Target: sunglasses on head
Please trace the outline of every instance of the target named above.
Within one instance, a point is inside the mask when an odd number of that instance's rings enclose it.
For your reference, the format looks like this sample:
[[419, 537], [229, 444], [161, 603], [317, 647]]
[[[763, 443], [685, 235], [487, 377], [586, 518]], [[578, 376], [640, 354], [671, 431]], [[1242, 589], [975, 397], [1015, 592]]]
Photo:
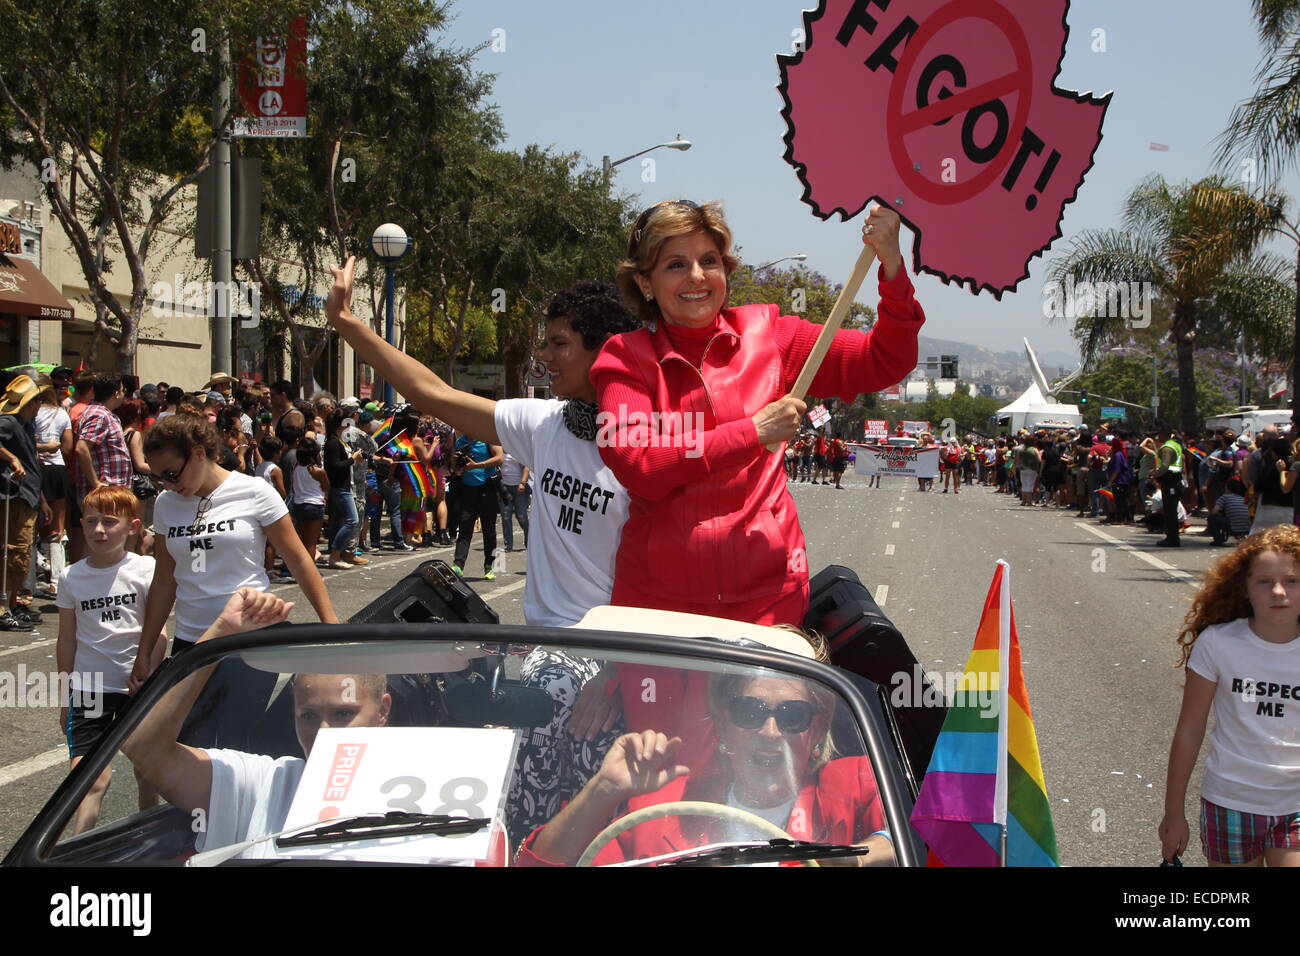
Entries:
[[191, 453], [187, 453], [183, 463], [179, 468], [171, 471], [156, 472], [153, 477], [157, 481], [170, 485], [174, 485], [178, 483], [180, 478], [190, 461]]
[[655, 212], [663, 207], [676, 205], [696, 210], [700, 209], [700, 205], [688, 199], [662, 201], [651, 206], [644, 210], [635, 222], [629, 249], [629, 258], [633, 258], [642, 236], [643, 231]]
[[784, 734], [802, 733], [810, 728], [816, 710], [808, 700], [784, 700], [773, 709], [757, 697], [741, 696], [733, 699], [729, 706], [729, 717], [736, 727], [746, 730], [756, 730], [762, 727], [768, 719], [775, 717], [778, 729]]

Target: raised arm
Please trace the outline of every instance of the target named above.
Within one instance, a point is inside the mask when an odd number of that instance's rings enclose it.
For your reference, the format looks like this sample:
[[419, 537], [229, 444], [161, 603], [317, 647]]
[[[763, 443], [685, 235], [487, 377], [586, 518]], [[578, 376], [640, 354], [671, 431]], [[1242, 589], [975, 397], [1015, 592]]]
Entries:
[[494, 421], [495, 401], [453, 388], [428, 367], [386, 342], [350, 312], [355, 257], [349, 257], [343, 268], [331, 268], [335, 280], [325, 307], [330, 322], [357, 354], [422, 411], [432, 413], [450, 424], [457, 430], [492, 444], [500, 444]]
[[[124, 744], [123, 751], [139, 773], [171, 804], [185, 810], [208, 809], [212, 782], [211, 761], [205, 751], [179, 743], [177, 739], [184, 721], [215, 668], [211, 664], [190, 675], [169, 691]], [[286, 620], [293, 606], [272, 594], [242, 587], [232, 597], [216, 620], [200, 638], [201, 642], [266, 626]]]

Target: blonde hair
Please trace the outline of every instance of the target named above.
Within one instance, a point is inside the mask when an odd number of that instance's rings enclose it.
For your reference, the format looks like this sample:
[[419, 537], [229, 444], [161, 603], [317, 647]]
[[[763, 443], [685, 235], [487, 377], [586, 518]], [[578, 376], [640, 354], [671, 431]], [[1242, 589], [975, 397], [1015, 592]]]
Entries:
[[739, 261], [732, 251], [732, 234], [724, 219], [722, 203], [713, 201], [698, 205], [687, 200], [667, 200], [655, 204], [644, 210], [635, 222], [630, 233], [627, 258], [618, 263], [616, 281], [625, 300], [643, 322], [659, 322], [662, 317], [658, 302], [645, 298], [636, 282], [636, 275], [647, 275], [656, 265], [663, 245], [668, 239], [698, 231], [707, 232], [719, 249], [728, 277], [738, 267]]

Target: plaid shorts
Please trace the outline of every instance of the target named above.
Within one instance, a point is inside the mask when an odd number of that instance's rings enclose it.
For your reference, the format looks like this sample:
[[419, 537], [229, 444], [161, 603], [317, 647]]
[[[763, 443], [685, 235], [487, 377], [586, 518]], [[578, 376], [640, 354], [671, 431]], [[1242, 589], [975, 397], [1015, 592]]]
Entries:
[[1300, 812], [1276, 816], [1258, 814], [1226, 808], [1210, 802], [1201, 797], [1200, 831], [1203, 850], [1207, 860], [1217, 863], [1242, 864], [1261, 856], [1266, 848], [1300, 849]]

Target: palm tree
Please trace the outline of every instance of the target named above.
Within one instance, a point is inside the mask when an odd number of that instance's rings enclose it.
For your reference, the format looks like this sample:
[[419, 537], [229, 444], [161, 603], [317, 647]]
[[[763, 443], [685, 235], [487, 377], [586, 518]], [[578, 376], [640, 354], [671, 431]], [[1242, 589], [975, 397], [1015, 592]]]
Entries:
[[[1236, 106], [1231, 116], [1228, 127], [1218, 139], [1217, 163], [1225, 170], [1238, 163], [1263, 181], [1274, 182], [1300, 158], [1300, 0], [1252, 0], [1253, 11], [1266, 52], [1257, 74], [1258, 87], [1254, 95]], [[1296, 244], [1295, 280], [1296, 290], [1293, 302], [1294, 329], [1292, 339], [1292, 392], [1293, 430], [1300, 428], [1300, 397], [1295, 386], [1296, 373], [1300, 371], [1300, 222], [1284, 217], [1273, 228]]]
[[[1279, 328], [1279, 299], [1289, 302], [1293, 295], [1287, 281], [1289, 266], [1277, 257], [1255, 255], [1256, 247], [1281, 216], [1281, 202], [1276, 196], [1270, 204], [1216, 177], [1170, 186], [1158, 173], [1142, 181], [1126, 198], [1121, 229], [1086, 230], [1075, 238], [1067, 252], [1050, 263], [1048, 277], [1061, 285], [1103, 284], [1102, 288], [1138, 283], [1148, 296], [1154, 294], [1166, 302], [1172, 313], [1171, 335], [1177, 356], [1180, 425], [1184, 431], [1199, 431], [1195, 402], [1194, 343], [1198, 322], [1220, 317], [1256, 342]], [[1128, 316], [1107, 311], [1079, 317], [1076, 326], [1086, 367], [1106, 348], [1121, 341], [1132, 320]]]

